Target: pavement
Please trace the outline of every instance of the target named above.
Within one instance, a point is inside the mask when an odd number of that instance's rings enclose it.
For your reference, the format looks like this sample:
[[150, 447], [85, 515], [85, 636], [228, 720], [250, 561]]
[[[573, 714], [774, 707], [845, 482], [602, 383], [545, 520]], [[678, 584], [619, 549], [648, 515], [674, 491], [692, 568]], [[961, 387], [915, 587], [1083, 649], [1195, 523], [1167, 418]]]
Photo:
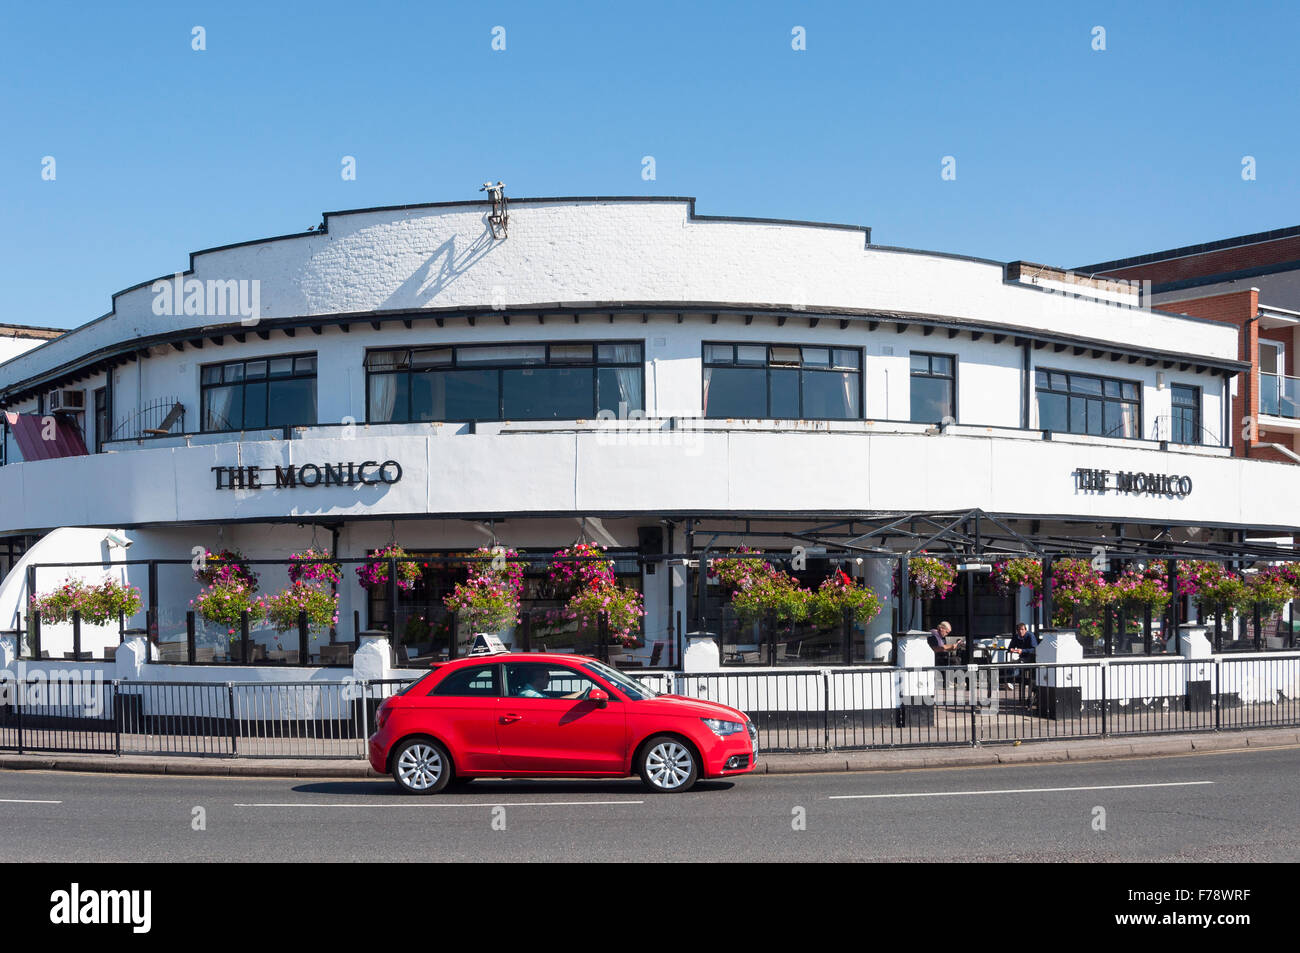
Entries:
[[[1092, 761], [1153, 756], [1176, 756], [1196, 753], [1300, 746], [1300, 727], [1204, 733], [1033, 742], [990, 745], [965, 745], [801, 753], [760, 752], [756, 773], [768, 775], [884, 771]], [[0, 754], [0, 770], [56, 770], [100, 773], [187, 776], [351, 779], [380, 777], [361, 759], [263, 758], [216, 756], [204, 757], [44, 753]]]

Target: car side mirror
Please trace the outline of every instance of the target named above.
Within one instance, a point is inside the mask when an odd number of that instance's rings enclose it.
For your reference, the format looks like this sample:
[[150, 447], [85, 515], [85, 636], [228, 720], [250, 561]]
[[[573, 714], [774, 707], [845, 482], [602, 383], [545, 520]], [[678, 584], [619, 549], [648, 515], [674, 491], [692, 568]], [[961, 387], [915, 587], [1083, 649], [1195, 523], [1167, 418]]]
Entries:
[[595, 703], [599, 707], [606, 707], [609, 701], [609, 696], [607, 692], [601, 689], [593, 688], [588, 693], [588, 700]]

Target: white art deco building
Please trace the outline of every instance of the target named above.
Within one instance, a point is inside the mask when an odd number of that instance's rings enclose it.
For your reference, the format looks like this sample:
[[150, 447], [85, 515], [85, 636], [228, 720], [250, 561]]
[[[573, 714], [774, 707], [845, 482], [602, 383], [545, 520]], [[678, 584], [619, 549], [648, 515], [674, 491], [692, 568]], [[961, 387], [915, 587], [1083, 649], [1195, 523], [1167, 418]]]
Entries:
[[[435, 559], [494, 543], [545, 554], [585, 537], [610, 548], [624, 582], [645, 592], [643, 661], [679, 662], [683, 632], [712, 624], [714, 586], [700, 585], [692, 559], [741, 545], [787, 554], [802, 546], [811, 582], [840, 564], [888, 597], [893, 561], [881, 554], [919, 548], [944, 526], [932, 553], [979, 532], [1010, 551], [1015, 536], [1058, 553], [1255, 553], [1288, 541], [1300, 525], [1294, 467], [1232, 457], [1228, 397], [1242, 363], [1233, 326], [1146, 309], [1139, 289], [1034, 266], [875, 245], [865, 227], [701, 216], [687, 198], [552, 198], [512, 200], [507, 223], [494, 229], [486, 201], [329, 212], [318, 230], [193, 252], [187, 270], [117, 292], [108, 314], [0, 363], [0, 405], [4, 410], [0, 530], [12, 567], [0, 583], [0, 630], [20, 631], [34, 566], [38, 592], [74, 573], [100, 577], [110, 564], [145, 591], [162, 642], [185, 638], [184, 612], [198, 587], [188, 563], [196, 548], [237, 549], [251, 559], [280, 559], [314, 544], [357, 559], [392, 542], [436, 560], [419, 587], [391, 602], [344, 581], [337, 641], [352, 641], [356, 629], [392, 627], [436, 642], [440, 600], [458, 570]], [[976, 627], [1004, 632], [1027, 607], [975, 591]], [[889, 610], [855, 636], [848, 661], [869, 659], [897, 619]]]

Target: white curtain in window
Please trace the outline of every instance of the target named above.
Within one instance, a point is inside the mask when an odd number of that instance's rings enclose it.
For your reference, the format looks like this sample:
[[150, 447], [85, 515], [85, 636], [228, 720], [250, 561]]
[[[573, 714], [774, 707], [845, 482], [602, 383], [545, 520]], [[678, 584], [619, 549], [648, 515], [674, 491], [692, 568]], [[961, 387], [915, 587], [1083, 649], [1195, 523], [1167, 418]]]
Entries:
[[397, 389], [397, 375], [387, 374], [370, 376], [371, 397], [370, 406], [370, 419], [374, 422], [386, 422], [392, 420], [395, 404]]
[[218, 387], [206, 390], [206, 417], [203, 423], [203, 428], [208, 431], [219, 431], [236, 429], [242, 426], [242, 420], [230, 420], [235, 387]]

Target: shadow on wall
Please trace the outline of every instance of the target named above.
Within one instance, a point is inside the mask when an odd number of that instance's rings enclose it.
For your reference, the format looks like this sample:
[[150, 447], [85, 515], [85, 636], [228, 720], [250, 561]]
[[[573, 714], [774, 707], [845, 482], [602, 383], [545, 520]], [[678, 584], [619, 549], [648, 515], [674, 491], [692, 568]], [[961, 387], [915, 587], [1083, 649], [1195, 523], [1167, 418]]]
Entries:
[[457, 252], [455, 235], [449, 238], [439, 246], [429, 258], [380, 305], [379, 310], [425, 307], [492, 250], [495, 245], [485, 214], [483, 221], [485, 230], [463, 251]]

